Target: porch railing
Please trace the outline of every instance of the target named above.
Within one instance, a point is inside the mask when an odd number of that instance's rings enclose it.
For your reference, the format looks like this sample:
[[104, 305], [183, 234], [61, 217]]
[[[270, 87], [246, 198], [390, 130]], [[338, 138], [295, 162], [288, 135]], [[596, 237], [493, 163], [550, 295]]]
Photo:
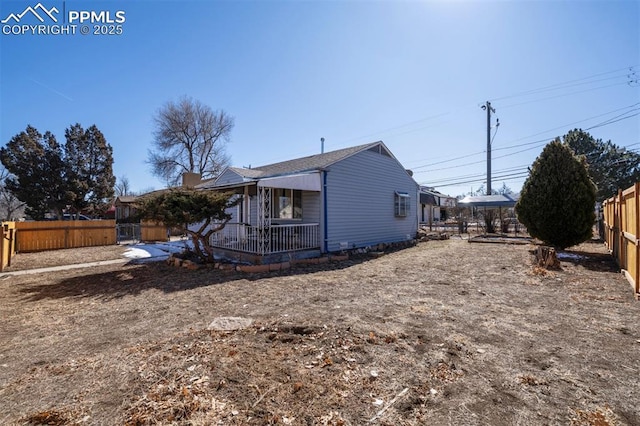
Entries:
[[319, 224], [315, 223], [309, 224], [288, 224], [278, 225], [272, 224], [263, 235], [269, 240], [261, 245], [259, 227], [235, 223], [228, 223], [222, 230], [213, 234], [209, 243], [214, 247], [262, 255], [308, 249], [320, 248], [319, 233]]

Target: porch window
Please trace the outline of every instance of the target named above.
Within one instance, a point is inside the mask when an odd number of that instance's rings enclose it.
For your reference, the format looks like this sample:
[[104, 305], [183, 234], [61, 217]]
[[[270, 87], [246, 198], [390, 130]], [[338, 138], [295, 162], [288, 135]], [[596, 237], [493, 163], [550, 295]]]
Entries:
[[274, 208], [273, 218], [286, 219], [302, 219], [302, 190], [284, 189], [273, 189], [273, 210]]
[[406, 217], [410, 209], [409, 205], [410, 198], [409, 193], [396, 191], [394, 196], [395, 206], [395, 216], [400, 217]]

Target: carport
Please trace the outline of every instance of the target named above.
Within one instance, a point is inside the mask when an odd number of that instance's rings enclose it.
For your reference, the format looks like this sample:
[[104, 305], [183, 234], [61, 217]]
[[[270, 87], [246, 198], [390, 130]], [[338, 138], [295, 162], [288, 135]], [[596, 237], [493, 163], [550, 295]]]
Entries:
[[[494, 233], [495, 231], [493, 221], [496, 219], [493, 214], [497, 209], [498, 213], [498, 217], [501, 221], [501, 226], [503, 225], [502, 220], [502, 208], [512, 209], [514, 208], [518, 198], [508, 194], [497, 194], [495, 195], [471, 196], [467, 196], [458, 201], [458, 205], [463, 207], [478, 208], [483, 208], [482, 213], [481, 213], [484, 219], [487, 233]], [[517, 234], [518, 228], [516, 225], [515, 231]], [[480, 214], [480, 210], [476, 211]]]

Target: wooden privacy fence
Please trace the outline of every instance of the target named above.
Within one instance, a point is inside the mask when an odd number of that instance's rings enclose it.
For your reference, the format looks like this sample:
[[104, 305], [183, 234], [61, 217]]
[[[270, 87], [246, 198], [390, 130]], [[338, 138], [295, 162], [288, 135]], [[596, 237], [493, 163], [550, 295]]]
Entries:
[[16, 248], [14, 243], [15, 239], [15, 222], [2, 222], [1, 224], [2, 228], [0, 232], [2, 232], [2, 241], [0, 244], [0, 272], [6, 267], [11, 265], [11, 260], [16, 251]]
[[168, 230], [165, 225], [149, 221], [143, 221], [140, 225], [140, 241], [166, 241], [168, 238]]
[[640, 181], [633, 186], [623, 191], [619, 191], [617, 195], [604, 201], [603, 205], [605, 242], [633, 289], [636, 298], [640, 297], [640, 215]]
[[[0, 271], [11, 264], [11, 258], [18, 252], [31, 252], [70, 248], [111, 245], [116, 244], [116, 224], [114, 220], [93, 220], [89, 221], [42, 221], [20, 222], [2, 222], [2, 241], [0, 245]], [[168, 237], [165, 225], [147, 222], [141, 224], [131, 224], [137, 227], [140, 241], [166, 241]]]
[[115, 226], [115, 220], [92, 220], [90, 221], [51, 221], [17, 222], [16, 227], [17, 232], [16, 247], [16, 252], [28, 252], [94, 246], [111, 245], [116, 243]]

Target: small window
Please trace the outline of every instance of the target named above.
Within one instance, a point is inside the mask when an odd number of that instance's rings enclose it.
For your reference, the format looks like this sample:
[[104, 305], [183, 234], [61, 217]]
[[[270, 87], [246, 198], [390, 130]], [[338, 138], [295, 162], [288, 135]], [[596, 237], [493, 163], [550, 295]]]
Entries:
[[394, 196], [395, 206], [395, 216], [400, 217], [406, 217], [410, 209], [410, 197], [408, 193], [404, 192], [400, 192], [396, 191]]

